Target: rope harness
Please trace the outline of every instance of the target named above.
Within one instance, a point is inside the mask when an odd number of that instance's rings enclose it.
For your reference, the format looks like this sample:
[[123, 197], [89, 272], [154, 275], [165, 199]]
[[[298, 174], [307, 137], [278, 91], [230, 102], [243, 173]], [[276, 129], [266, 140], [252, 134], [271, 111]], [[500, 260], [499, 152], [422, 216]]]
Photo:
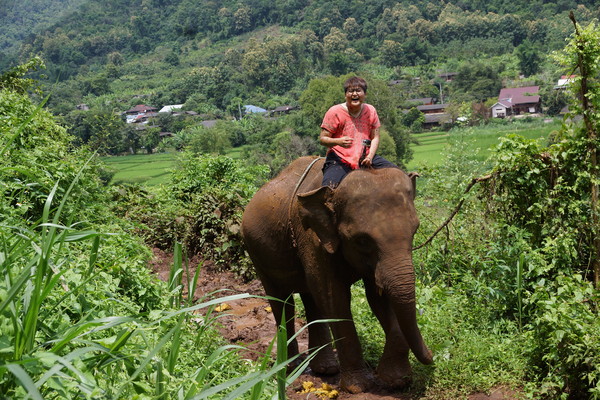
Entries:
[[320, 160], [324, 159], [324, 157], [318, 157], [311, 162], [306, 168], [304, 172], [299, 179], [291, 195], [288, 210], [288, 229], [289, 227], [293, 247], [296, 248], [297, 244], [292, 224], [291, 217], [292, 206], [294, 202], [294, 199], [297, 193], [299, 188], [312, 168], [314, 164]]

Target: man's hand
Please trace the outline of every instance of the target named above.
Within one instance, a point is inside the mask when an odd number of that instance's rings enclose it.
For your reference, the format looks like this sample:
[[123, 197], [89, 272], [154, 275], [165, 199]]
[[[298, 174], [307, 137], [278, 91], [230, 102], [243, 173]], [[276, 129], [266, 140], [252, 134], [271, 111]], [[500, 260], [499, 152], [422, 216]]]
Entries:
[[366, 156], [361, 163], [361, 165], [367, 168], [372, 168], [372, 158], [369, 154], [369, 156]]
[[345, 148], [349, 148], [351, 147], [353, 142], [353, 138], [348, 136], [344, 136], [340, 138], [339, 137], [339, 141], [338, 145]]

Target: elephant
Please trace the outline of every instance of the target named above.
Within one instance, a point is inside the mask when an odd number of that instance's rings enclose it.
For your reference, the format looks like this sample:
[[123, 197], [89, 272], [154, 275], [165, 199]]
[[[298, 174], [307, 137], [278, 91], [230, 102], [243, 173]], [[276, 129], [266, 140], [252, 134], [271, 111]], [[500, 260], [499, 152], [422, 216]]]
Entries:
[[[408, 359], [410, 350], [422, 364], [432, 364], [433, 356], [423, 339], [417, 324], [414, 269], [412, 261], [412, 241], [420, 222], [414, 206], [415, 180], [399, 168], [361, 169], [350, 172], [335, 189], [321, 185], [323, 158], [301, 157], [293, 162], [276, 177], [260, 188], [247, 205], [242, 218], [241, 232], [245, 247], [268, 296], [272, 297], [270, 304], [278, 326], [285, 314], [288, 337], [294, 334], [294, 301], [285, 301], [297, 292], [304, 304], [307, 322], [328, 319], [329, 323], [308, 324], [309, 348], [322, 348], [308, 364], [316, 374], [339, 375], [341, 388], [352, 393], [368, 391], [378, 379], [383, 385], [398, 389], [411, 383], [411, 366]], [[362, 278], [368, 303], [382, 326], [386, 339], [382, 356], [374, 373], [366, 364], [351, 313], [351, 285]], [[298, 355], [298, 343], [294, 340], [288, 344], [288, 356]], [[331, 332], [335, 340], [333, 350]]]

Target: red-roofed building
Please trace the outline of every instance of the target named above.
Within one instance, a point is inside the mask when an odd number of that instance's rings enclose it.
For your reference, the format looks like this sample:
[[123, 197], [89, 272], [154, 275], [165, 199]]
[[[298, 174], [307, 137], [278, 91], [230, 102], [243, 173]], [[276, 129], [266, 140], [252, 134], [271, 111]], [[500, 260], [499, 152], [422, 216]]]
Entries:
[[558, 81], [556, 85], [555, 84], [554, 89], [565, 89], [569, 86], [568, 85], [572, 84], [577, 76], [578, 75], [563, 75]]
[[513, 88], [502, 88], [498, 97], [498, 102], [491, 107], [492, 113], [492, 117], [497, 118], [503, 118], [508, 116], [537, 113], [541, 112], [541, 102], [539, 94], [539, 86], [527, 86], [529, 87]]
[[141, 104], [143, 105], [138, 105], [124, 112], [126, 116], [126, 123], [133, 123], [138, 122], [147, 121], [148, 117], [155, 116], [158, 108]]
[[125, 114], [136, 114], [152, 112], [157, 112], [158, 108], [141, 104], [143, 105], [137, 105], [129, 110], [125, 111]]

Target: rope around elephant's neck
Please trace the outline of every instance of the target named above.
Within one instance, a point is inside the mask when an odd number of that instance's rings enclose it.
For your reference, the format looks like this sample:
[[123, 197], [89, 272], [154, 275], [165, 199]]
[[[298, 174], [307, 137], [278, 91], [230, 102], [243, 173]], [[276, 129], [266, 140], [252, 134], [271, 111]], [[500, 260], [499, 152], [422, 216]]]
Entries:
[[297, 193], [300, 186], [312, 168], [315, 163], [324, 158], [325, 157], [318, 157], [311, 162], [306, 168], [304, 172], [299, 179], [295, 187], [290, 199], [288, 210], [288, 229], [289, 227], [293, 247], [297, 247], [297, 244], [292, 224], [291, 218], [292, 206], [294, 202], [294, 199]]
[[472, 188], [475, 184], [484, 181], [489, 180], [493, 175], [487, 175], [482, 177], [477, 178], [473, 178], [465, 190], [461, 199], [450, 215], [442, 225], [423, 243], [417, 246], [412, 248], [413, 251], [421, 248], [425, 246], [430, 243], [441, 230], [449, 224], [454, 217], [459, 211], [463, 204], [465, 199], [464, 195], [466, 195]]

